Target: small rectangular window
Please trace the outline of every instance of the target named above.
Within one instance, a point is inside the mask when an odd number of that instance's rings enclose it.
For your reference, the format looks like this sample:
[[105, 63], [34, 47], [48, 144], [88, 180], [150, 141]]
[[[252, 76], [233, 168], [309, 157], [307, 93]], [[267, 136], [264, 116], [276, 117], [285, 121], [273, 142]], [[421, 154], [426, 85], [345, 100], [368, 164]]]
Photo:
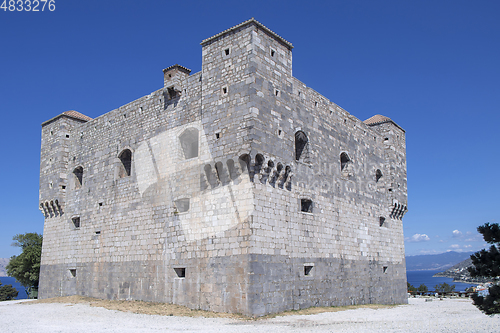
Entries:
[[387, 220], [383, 217], [379, 217], [379, 223], [380, 227], [386, 226], [385, 225], [385, 220]]
[[69, 269], [69, 271], [72, 277], [76, 277], [76, 272], [77, 274], [76, 269]]
[[313, 205], [312, 200], [303, 198], [302, 200], [301, 198], [301, 212], [313, 213]]
[[227, 57], [230, 53], [230, 49], [228, 48], [227, 47], [224, 51], [224, 52]]
[[384, 274], [387, 273], [388, 266], [383, 266], [383, 272]]
[[76, 229], [80, 228], [80, 217], [73, 217], [72, 220], [73, 223], [75, 228], [78, 228]]
[[175, 274], [176, 272], [177, 277], [181, 278], [185, 278], [186, 276], [186, 268], [174, 268]]
[[271, 57], [274, 57], [275, 55], [275, 50], [271, 49], [270, 53]]
[[304, 265], [304, 274], [305, 276], [309, 276], [312, 275], [312, 270], [314, 266], [309, 264], [305, 264], [307, 265]]
[[190, 199], [188, 198], [182, 198], [184, 199], [179, 199], [174, 202], [178, 213], [182, 213], [187, 212], [189, 211], [190, 203]]

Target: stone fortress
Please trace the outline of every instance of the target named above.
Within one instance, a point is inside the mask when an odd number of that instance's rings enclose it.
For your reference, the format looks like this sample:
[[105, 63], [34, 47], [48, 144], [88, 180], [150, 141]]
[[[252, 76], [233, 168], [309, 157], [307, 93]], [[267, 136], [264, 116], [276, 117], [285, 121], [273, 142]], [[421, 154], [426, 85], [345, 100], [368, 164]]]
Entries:
[[128, 104], [94, 119], [73, 111], [64, 112], [42, 124], [40, 183], [40, 208], [45, 218], [39, 293], [41, 298], [71, 295], [82, 295], [107, 299], [127, 299], [174, 303], [192, 308], [257, 316], [291, 309], [371, 303], [395, 304], [407, 302], [402, 218], [407, 209], [405, 131], [390, 119], [379, 114], [362, 122], [292, 76], [292, 45], [253, 18], [202, 41], [202, 71], [194, 74], [179, 64], [164, 69], [164, 87]]

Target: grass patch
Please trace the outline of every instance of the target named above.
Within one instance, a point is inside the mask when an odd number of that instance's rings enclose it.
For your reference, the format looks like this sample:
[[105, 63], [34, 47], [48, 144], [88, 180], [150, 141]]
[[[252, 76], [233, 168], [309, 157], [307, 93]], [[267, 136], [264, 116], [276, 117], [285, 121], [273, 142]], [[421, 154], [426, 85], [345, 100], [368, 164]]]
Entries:
[[393, 308], [399, 305], [393, 305], [371, 304], [365, 304], [363, 305], [336, 306], [326, 307], [311, 307], [299, 310], [290, 310], [279, 313], [267, 315], [259, 318], [259, 319], [263, 319], [272, 318], [279, 316], [304, 315], [310, 315], [323, 313], [330, 312], [336, 312], [363, 308], [372, 309], [380, 309]]
[[238, 314], [224, 313], [220, 313], [202, 310], [191, 309], [187, 307], [173, 304], [130, 300], [106, 300], [82, 296], [68, 296], [66, 297], [58, 297], [27, 302], [21, 304], [54, 303], [87, 304], [93, 307], [100, 307], [112, 310], [142, 314], [169, 316], [199, 317], [212, 318], [248, 319], [248, 317]]

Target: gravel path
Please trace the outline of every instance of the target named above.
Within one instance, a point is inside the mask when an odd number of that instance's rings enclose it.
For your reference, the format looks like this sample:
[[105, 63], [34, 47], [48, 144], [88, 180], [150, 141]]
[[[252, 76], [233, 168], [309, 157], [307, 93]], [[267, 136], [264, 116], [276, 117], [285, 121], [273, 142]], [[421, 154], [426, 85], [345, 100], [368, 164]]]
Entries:
[[492, 317], [483, 314], [473, 306], [470, 300], [460, 299], [448, 299], [425, 302], [425, 299], [411, 298], [408, 305], [403, 305], [392, 308], [376, 309], [360, 309], [309, 315], [284, 316], [263, 320], [249, 321], [221, 318], [198, 318], [161, 316], [136, 314], [104, 309], [83, 304], [43, 303], [31, 304], [27, 302], [12, 301], [0, 302], [0, 328], [1, 333], [16, 332], [30, 333], [61, 332], [75, 333], [86, 332], [126, 333], [131, 332], [270, 332], [276, 333], [283, 332], [412, 332], [500, 332], [500, 314]]

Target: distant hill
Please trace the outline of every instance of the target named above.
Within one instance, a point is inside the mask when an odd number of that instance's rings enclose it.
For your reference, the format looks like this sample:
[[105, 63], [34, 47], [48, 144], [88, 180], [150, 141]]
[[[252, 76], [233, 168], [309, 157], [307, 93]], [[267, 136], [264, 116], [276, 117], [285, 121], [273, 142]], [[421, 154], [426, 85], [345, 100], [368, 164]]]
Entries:
[[8, 263], [10, 259], [11, 258], [0, 258], [0, 277], [4, 276], [8, 276], [7, 275], [5, 267]]
[[440, 254], [430, 255], [426, 255], [406, 256], [406, 268], [408, 271], [421, 270], [445, 270], [469, 258], [473, 252], [457, 252], [451, 251]]
[[468, 271], [468, 267], [473, 266], [472, 262], [473, 261], [469, 258], [461, 262], [442, 272], [435, 274], [434, 277], [444, 277], [453, 278], [453, 282], [474, 283], [482, 283], [487, 282], [492, 280], [489, 278], [481, 278], [483, 277], [473, 278], [471, 277]]

